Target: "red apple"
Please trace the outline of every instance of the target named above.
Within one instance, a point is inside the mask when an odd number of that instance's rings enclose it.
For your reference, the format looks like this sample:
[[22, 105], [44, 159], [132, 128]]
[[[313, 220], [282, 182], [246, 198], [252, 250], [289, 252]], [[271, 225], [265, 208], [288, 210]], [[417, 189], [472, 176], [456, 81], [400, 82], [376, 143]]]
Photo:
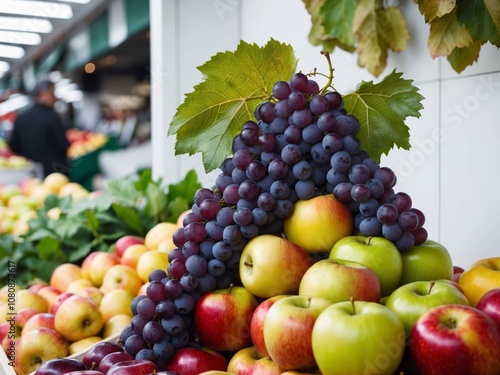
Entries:
[[100, 342], [95, 345], [88, 350], [85, 354], [82, 359], [83, 364], [85, 365], [86, 369], [97, 369], [101, 362], [109, 353], [124, 352], [124, 349], [119, 345], [112, 342]]
[[137, 244], [144, 244], [144, 238], [138, 236], [130, 235], [125, 235], [117, 240], [115, 244], [115, 253], [120, 257], [122, 256], [124, 252], [130, 245]]
[[61, 293], [57, 288], [50, 286], [44, 286], [46, 287], [42, 287], [38, 292], [38, 295], [42, 296], [48, 303], [49, 312], [56, 299]]
[[238, 351], [232, 356], [228, 364], [227, 369], [228, 373], [251, 375], [277, 375], [282, 374], [284, 370], [280, 367], [267, 356], [265, 357], [260, 357], [255, 347], [252, 346], [245, 348]]
[[38, 293], [41, 288], [48, 286], [48, 284], [46, 281], [42, 280], [37, 280], [27, 288], [30, 290], [36, 293]]
[[499, 374], [500, 343], [500, 329], [491, 317], [476, 308], [461, 305], [449, 304], [435, 307], [422, 315], [417, 321], [412, 331], [410, 339], [410, 346], [411, 354], [421, 374], [443, 374], [466, 375], [474, 374], [493, 375]]
[[491, 290], [482, 296], [477, 304], [477, 308], [493, 318], [493, 319], [497, 324], [500, 328], [500, 288], [496, 288]]
[[114, 364], [125, 361], [130, 361], [134, 359], [134, 357], [127, 353], [123, 351], [116, 351], [118, 352], [113, 352], [106, 355], [101, 359], [99, 364], [98, 365], [97, 370], [106, 373]]
[[36, 375], [53, 375], [66, 374], [73, 371], [81, 370], [85, 370], [85, 367], [81, 361], [71, 358], [54, 358], [42, 363], [36, 372]]
[[465, 270], [461, 267], [457, 266], [453, 266], [453, 272], [451, 280], [457, 283], [461, 276], [464, 271]]
[[34, 315], [27, 321], [22, 329], [21, 335], [23, 335], [32, 330], [37, 329], [43, 327], [53, 329], [55, 329], [54, 323], [54, 319], [55, 315], [51, 313], [39, 313]]
[[275, 302], [281, 299], [291, 295], [279, 295], [267, 299], [261, 302], [257, 307], [252, 316], [250, 327], [250, 332], [253, 344], [258, 353], [261, 357], [265, 357], [269, 355], [268, 351], [265, 345], [264, 339], [264, 335], [263, 331], [264, 321], [268, 311]]
[[193, 348], [195, 347], [183, 347], [185, 348], [178, 349], [170, 361], [167, 370], [170, 371], [175, 371], [183, 375], [197, 375], [203, 372], [211, 370], [216, 370], [225, 371], [227, 368], [227, 361], [221, 353], [212, 350]]
[[51, 306], [50, 305], [49, 311], [50, 313], [55, 314], [57, 311], [59, 307], [65, 300], [74, 295], [73, 293], [67, 292], [61, 292], [56, 298]]
[[239, 286], [231, 286], [230, 288], [220, 289], [205, 294], [200, 298], [195, 307], [194, 316], [195, 326], [200, 342], [212, 349], [220, 351], [235, 351], [251, 345], [250, 324], [253, 314], [258, 304], [257, 298], [244, 288]]
[[157, 366], [152, 362], [148, 360], [136, 359], [130, 361], [125, 361], [114, 364], [108, 371], [105, 375], [145, 375], [151, 372], [159, 370]]

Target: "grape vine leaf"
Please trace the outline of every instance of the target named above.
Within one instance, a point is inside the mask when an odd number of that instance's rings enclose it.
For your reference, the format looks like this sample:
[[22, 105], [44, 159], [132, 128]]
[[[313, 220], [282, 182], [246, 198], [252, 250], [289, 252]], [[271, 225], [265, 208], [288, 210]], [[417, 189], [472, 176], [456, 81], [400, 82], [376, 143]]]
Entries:
[[480, 50], [482, 45], [480, 41], [475, 41], [466, 47], [460, 48], [455, 48], [447, 58], [450, 64], [454, 70], [458, 73], [462, 72], [467, 66], [471, 65], [476, 62], [479, 57]]
[[274, 82], [289, 79], [296, 69], [297, 61], [291, 46], [272, 39], [263, 47], [241, 41], [236, 50], [218, 53], [197, 69], [204, 75], [204, 80], [194, 87], [194, 91], [185, 95], [184, 101], [178, 108], [169, 126], [168, 135], [176, 135], [175, 151], [176, 155], [201, 153], [205, 171], [209, 172], [219, 167], [221, 162], [229, 155], [233, 138], [238, 134], [244, 122], [252, 118], [255, 109], [259, 102], [270, 97]]
[[410, 146], [409, 139], [409, 129], [404, 122], [407, 117], [420, 117], [420, 111], [423, 107], [421, 102], [424, 98], [418, 92], [418, 88], [412, 85], [413, 80], [403, 79], [402, 74], [394, 70], [380, 82], [376, 84], [364, 81], [360, 84], [355, 92], [344, 95], [344, 107], [348, 113], [354, 116], [360, 121], [361, 129], [358, 135], [363, 149], [375, 160], [379, 161], [382, 154], [387, 154], [394, 146], [408, 150]]
[[389, 7], [377, 10], [377, 28], [387, 44], [393, 51], [398, 52], [406, 49], [408, 41], [410, 37], [407, 27], [406, 21], [400, 9], [396, 7]]
[[381, 34], [377, 24], [377, 15], [375, 2], [371, 0], [360, 0], [355, 13], [354, 24], [354, 30], [357, 41], [358, 65], [367, 69], [374, 75], [377, 76], [384, 70], [387, 62], [387, 45], [384, 38]]
[[428, 46], [430, 53], [433, 58], [444, 55], [447, 56], [456, 48], [461, 48], [466, 47], [473, 42], [470, 34], [465, 26], [458, 24], [456, 9], [441, 17], [435, 18], [430, 24], [430, 32], [428, 42]]
[[425, 22], [428, 23], [432, 21], [435, 17], [441, 17], [446, 14], [450, 12], [455, 8], [456, 4], [456, 0], [415, 0], [418, 5], [420, 12], [424, 17]]
[[500, 47], [500, 2], [497, 0], [457, 0], [457, 14], [458, 22], [466, 27], [472, 37], [476, 40], [480, 40], [483, 44], [489, 41], [489, 42], [497, 47]]

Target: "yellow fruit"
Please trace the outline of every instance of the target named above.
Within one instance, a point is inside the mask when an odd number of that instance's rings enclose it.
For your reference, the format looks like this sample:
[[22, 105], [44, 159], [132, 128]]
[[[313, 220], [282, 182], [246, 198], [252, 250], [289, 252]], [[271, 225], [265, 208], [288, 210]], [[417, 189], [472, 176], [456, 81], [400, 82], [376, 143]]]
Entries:
[[148, 232], [145, 237], [144, 243], [147, 248], [151, 250], [153, 249], [157, 249], [159, 245], [163, 240], [172, 238], [173, 233], [179, 228], [176, 224], [168, 222], [162, 222], [157, 224], [152, 228]]
[[132, 300], [136, 297], [127, 290], [123, 289], [114, 289], [106, 293], [101, 300], [99, 308], [101, 312], [103, 319], [104, 325], [112, 317], [119, 314], [124, 314], [128, 315], [132, 318], [132, 313], [130, 308]]
[[174, 244], [174, 243], [172, 238], [168, 238], [160, 242], [157, 249], [158, 251], [166, 253], [167, 255], [173, 250], [178, 247]]
[[45, 177], [43, 181], [43, 185], [47, 187], [52, 191], [57, 194], [58, 194], [62, 187], [69, 183], [70, 181], [68, 177], [61, 173], [55, 172]]
[[157, 269], [161, 269], [166, 270], [169, 263], [167, 254], [163, 252], [156, 250], [150, 250], [141, 255], [137, 263], [136, 268], [140, 278], [144, 283], [149, 280], [149, 276], [151, 272]]
[[481, 259], [472, 264], [470, 268], [464, 271], [460, 277], [458, 283], [472, 306], [476, 306], [482, 296], [489, 291], [496, 288], [500, 288], [500, 257], [493, 257], [489, 258]]
[[75, 341], [69, 345], [68, 350], [69, 355], [71, 355], [87, 350], [98, 342], [103, 340], [103, 338], [99, 336], [91, 336]]
[[115, 335], [121, 333], [130, 322], [132, 318], [129, 314], [118, 314], [110, 317], [107, 321], [104, 326], [102, 334], [103, 338], [107, 338]]

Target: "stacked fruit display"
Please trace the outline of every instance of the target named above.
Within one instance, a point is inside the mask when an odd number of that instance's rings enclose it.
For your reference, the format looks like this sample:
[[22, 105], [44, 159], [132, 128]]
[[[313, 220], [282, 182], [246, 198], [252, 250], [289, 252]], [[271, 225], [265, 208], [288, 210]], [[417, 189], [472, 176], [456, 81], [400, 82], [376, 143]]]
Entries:
[[[261, 103], [256, 112], [256, 121], [247, 121], [233, 143], [233, 156], [225, 160], [213, 189], [203, 188], [196, 192], [191, 210], [179, 219], [181, 225], [156, 243], [166, 245], [163, 262], [151, 263], [141, 279], [143, 283], [130, 303], [130, 322], [119, 334], [121, 349], [115, 348], [125, 360], [104, 369], [98, 367], [107, 359], [103, 343], [95, 344], [89, 352], [96, 353], [94, 364], [81, 362], [64, 368], [64, 360], [47, 362], [36, 374], [41, 375], [57, 367], [59, 373], [88, 374], [260, 374], [485, 374], [498, 375], [500, 371], [500, 327], [499, 323], [500, 257], [478, 261], [458, 277], [449, 253], [442, 245], [427, 239], [424, 214], [413, 206], [409, 195], [394, 190], [397, 178], [390, 169], [379, 165], [364, 152], [356, 136], [360, 124], [342, 108], [342, 98], [337, 93], [320, 90], [316, 82], [298, 72], [288, 82], [280, 81], [274, 87], [272, 100]], [[127, 237], [121, 257], [142, 245]], [[87, 262], [111, 270], [116, 266], [98, 259], [99, 253]], [[89, 273], [91, 279], [103, 274], [96, 269]], [[149, 250], [137, 259], [136, 270]]]
[[108, 138], [106, 134], [76, 129], [68, 129], [66, 133], [66, 137], [70, 145], [67, 152], [68, 156], [72, 159], [76, 159], [100, 148], [104, 146], [108, 140]]

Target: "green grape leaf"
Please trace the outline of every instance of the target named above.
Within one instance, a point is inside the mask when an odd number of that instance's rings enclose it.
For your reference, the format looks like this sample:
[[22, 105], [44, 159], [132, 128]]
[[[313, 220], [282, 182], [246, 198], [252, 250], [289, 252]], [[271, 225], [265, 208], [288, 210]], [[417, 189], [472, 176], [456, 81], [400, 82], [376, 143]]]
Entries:
[[466, 27], [460, 25], [457, 19], [457, 14], [455, 9], [453, 11], [441, 17], [434, 19], [430, 24], [430, 32], [428, 42], [428, 46], [430, 53], [433, 58], [440, 56], [448, 56], [456, 48], [462, 48], [467, 46], [472, 43], [472, 39]]
[[372, 0], [360, 0], [356, 10], [354, 21], [354, 30], [357, 41], [358, 65], [367, 69], [374, 75], [378, 77], [385, 68], [387, 61], [387, 44], [382, 35], [377, 23], [377, 18], [376, 3]]
[[322, 24], [323, 23], [322, 18], [320, 14], [320, 10], [325, 1], [326, 0], [302, 0], [306, 9], [311, 17], [311, 29], [308, 36], [309, 41], [311, 44], [316, 46], [322, 44], [326, 37], [324, 28]]
[[185, 100], [177, 109], [174, 117], [169, 126], [168, 135], [176, 135], [175, 151], [176, 155], [185, 154], [191, 155], [201, 152], [205, 171], [209, 172], [219, 167], [221, 163], [231, 152], [232, 139], [240, 132], [243, 123], [253, 118], [253, 113], [259, 102], [270, 97], [274, 82], [288, 79], [296, 71], [297, 61], [291, 46], [272, 39], [263, 47], [241, 41], [234, 52], [219, 52], [197, 69], [204, 75], [204, 81], [194, 87], [194, 91], [185, 95]]
[[344, 106], [348, 113], [354, 116], [360, 121], [361, 129], [358, 135], [363, 149], [374, 159], [379, 161], [382, 154], [387, 154], [394, 146], [408, 150], [410, 148], [408, 127], [404, 122], [407, 117], [420, 117], [420, 111], [423, 107], [421, 103], [423, 97], [418, 92], [418, 88], [412, 85], [413, 80], [406, 80], [402, 78], [402, 74], [394, 70], [380, 82], [376, 84], [364, 81], [360, 84], [355, 92], [344, 95]]
[[457, 73], [461, 73], [466, 67], [471, 65], [476, 62], [479, 57], [480, 50], [482, 45], [480, 41], [475, 41], [466, 47], [460, 48], [455, 48], [447, 58], [449, 62], [452, 67]]
[[457, 14], [458, 22], [466, 27], [472, 37], [476, 40], [480, 40], [483, 44], [489, 41], [493, 45], [500, 47], [500, 2], [497, 0], [457, 0]]
[[325, 0], [320, 8], [320, 14], [324, 30], [328, 38], [337, 40], [345, 46], [351, 48], [349, 49], [354, 50], [354, 38], [353, 29], [354, 17], [357, 5], [356, 0]]
[[420, 12], [424, 17], [425, 22], [428, 23], [432, 21], [435, 17], [441, 17], [446, 14], [451, 12], [455, 8], [456, 4], [456, 0], [414, 0], [418, 5]]
[[408, 41], [410, 37], [407, 27], [406, 19], [404, 17], [399, 8], [393, 7], [388, 7], [377, 10], [377, 28], [387, 44], [393, 51], [398, 52], [406, 49]]

